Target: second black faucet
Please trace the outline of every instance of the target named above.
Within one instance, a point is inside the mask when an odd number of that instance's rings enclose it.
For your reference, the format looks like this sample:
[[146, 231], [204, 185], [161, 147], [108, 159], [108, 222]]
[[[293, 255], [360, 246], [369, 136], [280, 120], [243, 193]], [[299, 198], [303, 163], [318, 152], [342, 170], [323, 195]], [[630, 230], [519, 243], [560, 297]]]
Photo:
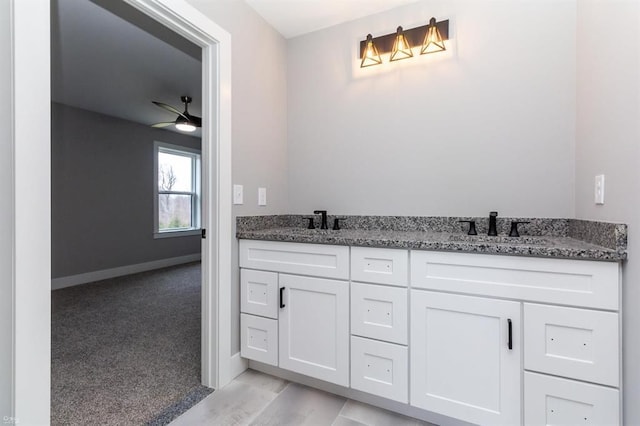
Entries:
[[321, 225], [320, 229], [328, 229], [327, 220], [327, 210], [316, 210], [315, 209], [314, 214], [320, 214], [321, 216]]
[[490, 212], [489, 219], [489, 225], [488, 236], [497, 236], [497, 230], [496, 219], [498, 215], [498, 212], [493, 211], [495, 212]]

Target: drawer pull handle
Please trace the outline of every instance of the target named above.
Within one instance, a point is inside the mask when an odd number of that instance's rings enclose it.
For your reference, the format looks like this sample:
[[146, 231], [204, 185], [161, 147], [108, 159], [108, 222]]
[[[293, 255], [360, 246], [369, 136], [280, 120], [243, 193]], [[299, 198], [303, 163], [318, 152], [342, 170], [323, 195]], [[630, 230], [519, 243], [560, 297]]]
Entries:
[[285, 304], [283, 302], [283, 293], [285, 289], [285, 287], [281, 287], [279, 290], [280, 300], [280, 309], [285, 308]]
[[508, 319], [508, 349], [511, 350], [513, 349], [512, 334], [512, 320], [510, 319]]

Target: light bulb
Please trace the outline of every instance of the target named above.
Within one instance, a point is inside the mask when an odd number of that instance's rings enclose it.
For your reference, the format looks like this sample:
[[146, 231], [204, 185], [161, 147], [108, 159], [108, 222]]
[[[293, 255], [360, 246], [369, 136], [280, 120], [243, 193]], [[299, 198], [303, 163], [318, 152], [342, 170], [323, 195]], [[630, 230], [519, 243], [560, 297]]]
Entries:
[[178, 130], [186, 132], [193, 132], [196, 130], [196, 126], [193, 125], [188, 123], [176, 123], [175, 126]]

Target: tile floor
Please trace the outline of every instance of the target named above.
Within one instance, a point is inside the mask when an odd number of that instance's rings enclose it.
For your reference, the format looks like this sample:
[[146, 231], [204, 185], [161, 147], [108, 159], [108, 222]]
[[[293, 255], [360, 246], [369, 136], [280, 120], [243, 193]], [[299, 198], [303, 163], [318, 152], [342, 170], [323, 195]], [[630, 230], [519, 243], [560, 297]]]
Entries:
[[248, 370], [230, 384], [208, 396], [198, 404], [172, 422], [170, 426], [213, 425], [220, 426], [235, 425], [286, 426], [432, 426], [431, 424], [368, 405], [251, 370]]

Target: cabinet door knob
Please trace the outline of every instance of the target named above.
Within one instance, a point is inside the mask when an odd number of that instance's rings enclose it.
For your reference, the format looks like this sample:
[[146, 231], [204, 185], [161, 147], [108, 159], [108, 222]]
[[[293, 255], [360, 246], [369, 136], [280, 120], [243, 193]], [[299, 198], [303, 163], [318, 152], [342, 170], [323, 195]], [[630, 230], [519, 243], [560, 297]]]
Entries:
[[511, 350], [513, 349], [512, 334], [512, 320], [510, 319], [508, 319], [508, 349]]
[[285, 287], [281, 287], [279, 290], [280, 302], [279, 301], [280, 307], [281, 308], [285, 308], [285, 305], [283, 301], [283, 293], [285, 289]]

